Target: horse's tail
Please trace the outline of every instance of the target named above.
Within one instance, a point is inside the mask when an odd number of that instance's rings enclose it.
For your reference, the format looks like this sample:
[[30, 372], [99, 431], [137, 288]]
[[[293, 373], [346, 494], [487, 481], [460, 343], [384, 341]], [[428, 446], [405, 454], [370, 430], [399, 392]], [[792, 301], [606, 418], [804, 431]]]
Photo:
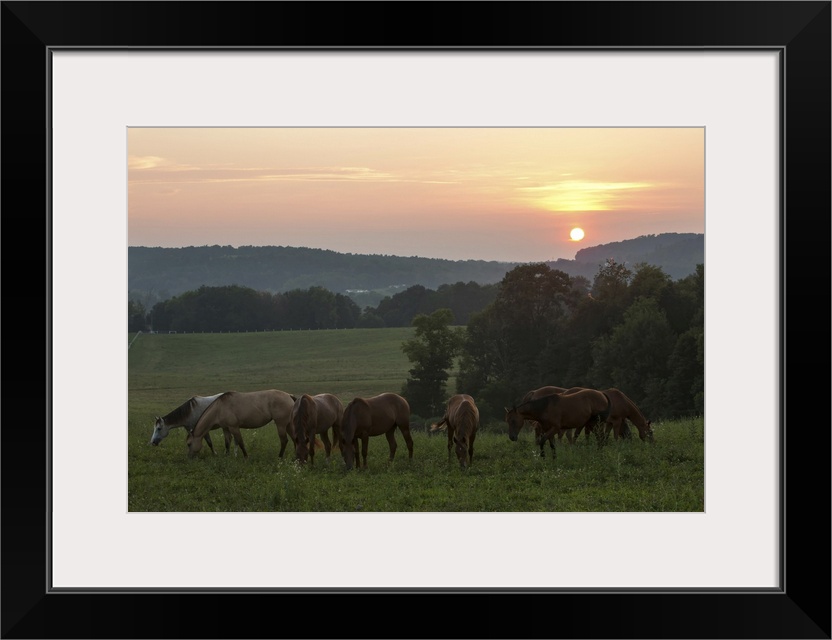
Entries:
[[443, 417], [439, 422], [431, 425], [429, 432], [444, 431], [447, 429], [447, 417]]
[[612, 406], [612, 402], [609, 396], [606, 392], [602, 392], [607, 402], [606, 409], [602, 411], [599, 415], [600, 421], [606, 421], [610, 414]]

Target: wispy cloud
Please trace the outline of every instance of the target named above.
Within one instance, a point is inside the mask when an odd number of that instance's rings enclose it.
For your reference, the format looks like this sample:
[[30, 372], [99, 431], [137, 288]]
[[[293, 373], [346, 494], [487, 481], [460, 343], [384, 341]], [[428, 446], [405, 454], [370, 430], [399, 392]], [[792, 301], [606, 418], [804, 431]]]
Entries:
[[[452, 184], [458, 180], [443, 180], [433, 176], [420, 176], [399, 174], [369, 167], [260, 167], [208, 166], [202, 167], [174, 164], [153, 156], [129, 158], [129, 169], [143, 170], [131, 177], [131, 182], [147, 184], [181, 183], [186, 184], [204, 184], [248, 182], [255, 183], [284, 182], [328, 182], [403, 183]], [[189, 172], [188, 177], [172, 176], [183, 172]]]
[[553, 211], [573, 212], [578, 211], [603, 211], [611, 209], [631, 192], [640, 191], [654, 187], [652, 183], [640, 182], [609, 182], [586, 180], [566, 180], [553, 183], [526, 187], [518, 187], [518, 191], [523, 192], [524, 198], [543, 208]]

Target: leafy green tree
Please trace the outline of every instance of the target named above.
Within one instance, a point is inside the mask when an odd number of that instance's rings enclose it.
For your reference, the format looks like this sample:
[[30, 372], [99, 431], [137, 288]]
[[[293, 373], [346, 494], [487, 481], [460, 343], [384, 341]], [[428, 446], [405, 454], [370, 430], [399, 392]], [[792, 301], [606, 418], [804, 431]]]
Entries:
[[426, 417], [441, 415], [447, 401], [446, 388], [449, 372], [461, 345], [461, 333], [450, 326], [454, 320], [452, 312], [447, 307], [436, 311], [429, 315], [420, 314], [413, 318], [412, 324], [415, 328], [415, 337], [402, 343], [402, 350], [414, 366], [409, 370], [410, 375], [402, 389], [402, 394], [408, 401], [414, 414]]
[[353, 328], [357, 326], [361, 313], [360, 309], [356, 303], [347, 296], [336, 292], [335, 296], [336, 318], [336, 328]]
[[139, 302], [128, 300], [128, 331], [144, 331], [147, 327], [147, 314], [143, 305]]
[[657, 418], [667, 416], [664, 387], [668, 374], [668, 361], [676, 342], [676, 338], [672, 331], [665, 315], [655, 300], [642, 298], [636, 301], [625, 313], [623, 322], [614, 328], [612, 332], [595, 340], [592, 345], [592, 364], [589, 374], [596, 388], [617, 387], [623, 391], [646, 413]]
[[495, 301], [479, 314], [474, 314], [466, 329], [457, 387], [458, 392], [470, 393], [482, 404], [482, 411], [496, 416], [506, 404], [510, 404], [530, 389], [555, 382], [552, 377], [557, 377], [563, 350], [569, 346], [563, 332], [565, 324], [586, 292], [586, 282], [576, 283], [564, 272], [552, 269], [546, 264], [519, 265], [508, 272], [500, 284]]

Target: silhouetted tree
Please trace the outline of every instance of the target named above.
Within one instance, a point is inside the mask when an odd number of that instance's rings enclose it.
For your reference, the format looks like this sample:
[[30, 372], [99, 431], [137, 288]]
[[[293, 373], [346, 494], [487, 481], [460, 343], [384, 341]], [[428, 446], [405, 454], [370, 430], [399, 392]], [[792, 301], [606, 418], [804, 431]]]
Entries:
[[461, 333], [450, 326], [454, 320], [452, 312], [448, 309], [440, 309], [429, 315], [419, 314], [413, 320], [412, 324], [415, 328], [415, 337], [402, 343], [402, 350], [414, 366], [409, 370], [410, 375], [403, 387], [401, 393], [408, 401], [414, 413], [424, 417], [440, 415], [447, 401], [446, 385], [451, 367], [461, 345]]

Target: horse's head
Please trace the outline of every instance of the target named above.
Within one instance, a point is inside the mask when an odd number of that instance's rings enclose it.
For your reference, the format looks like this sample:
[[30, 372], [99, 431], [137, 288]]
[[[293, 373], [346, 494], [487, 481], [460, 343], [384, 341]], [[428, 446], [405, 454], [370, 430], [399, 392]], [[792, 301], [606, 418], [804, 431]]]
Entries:
[[505, 419], [509, 428], [509, 437], [511, 441], [517, 441], [519, 433], [524, 423], [524, 419], [518, 412], [516, 407], [510, 408], [512, 409], [505, 408], [506, 412]]
[[353, 441], [349, 441], [342, 438], [340, 442], [340, 448], [345, 465], [347, 470], [351, 470], [354, 466], [356, 453], [355, 448], [357, 444]]
[[186, 440], [186, 444], [188, 448], [188, 456], [191, 458], [196, 457], [202, 447], [202, 438], [195, 438], [193, 432], [194, 431], [189, 431]]
[[156, 416], [154, 428], [150, 442], [151, 445], [158, 446], [162, 439], [163, 439], [167, 436], [170, 429], [170, 426], [166, 424], [163, 418]]

